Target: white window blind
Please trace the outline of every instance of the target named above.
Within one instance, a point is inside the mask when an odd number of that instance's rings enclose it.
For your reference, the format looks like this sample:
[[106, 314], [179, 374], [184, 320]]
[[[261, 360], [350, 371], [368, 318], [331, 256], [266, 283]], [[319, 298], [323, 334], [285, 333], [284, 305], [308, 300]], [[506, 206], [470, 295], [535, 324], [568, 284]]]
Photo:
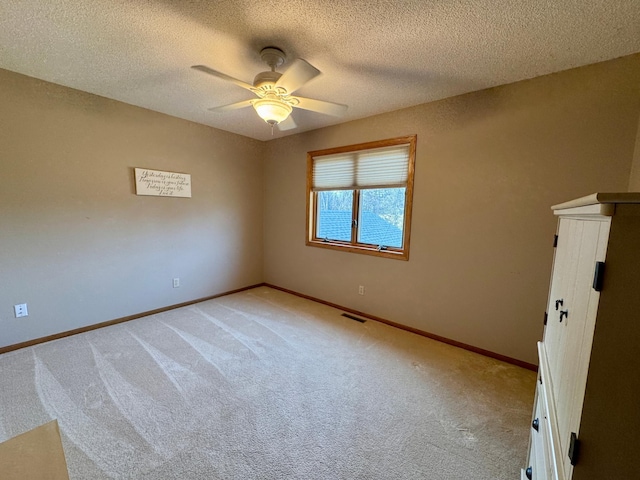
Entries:
[[312, 186], [312, 191], [333, 190], [383, 188], [394, 187], [403, 187], [407, 185], [409, 164], [409, 144], [388, 147], [313, 157]]

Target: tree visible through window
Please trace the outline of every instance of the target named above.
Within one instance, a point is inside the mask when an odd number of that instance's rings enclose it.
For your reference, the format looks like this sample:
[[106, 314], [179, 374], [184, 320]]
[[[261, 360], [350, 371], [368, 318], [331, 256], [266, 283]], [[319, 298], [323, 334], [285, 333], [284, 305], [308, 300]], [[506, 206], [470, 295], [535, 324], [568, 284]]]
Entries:
[[307, 188], [308, 200], [307, 245], [344, 249], [354, 252], [373, 254], [395, 258], [408, 259], [408, 253], [416, 136], [411, 136], [308, 153], [308, 183]]

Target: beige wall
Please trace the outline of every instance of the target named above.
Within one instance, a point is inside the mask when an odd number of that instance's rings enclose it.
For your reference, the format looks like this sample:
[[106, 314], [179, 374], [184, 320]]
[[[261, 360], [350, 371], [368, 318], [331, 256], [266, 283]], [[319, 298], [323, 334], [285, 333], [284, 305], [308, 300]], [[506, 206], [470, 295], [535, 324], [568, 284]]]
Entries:
[[[536, 363], [535, 343], [541, 336], [553, 250], [551, 241], [556, 228], [550, 205], [598, 191], [627, 191], [640, 110], [640, 55], [625, 58], [466, 95], [269, 142], [266, 146], [265, 183], [265, 281], [270, 283], [521, 360]], [[414, 205], [410, 260], [405, 262], [305, 246], [305, 175], [306, 151], [412, 134], [418, 134]], [[366, 286], [366, 296], [358, 296], [358, 285]]]
[[[263, 279], [262, 226], [263, 143], [6, 71], [0, 69], [0, 347], [100, 322], [183, 302], [258, 283]], [[132, 169], [136, 167], [191, 173], [193, 198], [136, 197]], [[28, 302], [30, 317], [15, 320], [12, 305]], [[172, 289], [172, 277], [179, 277], [183, 286]]]

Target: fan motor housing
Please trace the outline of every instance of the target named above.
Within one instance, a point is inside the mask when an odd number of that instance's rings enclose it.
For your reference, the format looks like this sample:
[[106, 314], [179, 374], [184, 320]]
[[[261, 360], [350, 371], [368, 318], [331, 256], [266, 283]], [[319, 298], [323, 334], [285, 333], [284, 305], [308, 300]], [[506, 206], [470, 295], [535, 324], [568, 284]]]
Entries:
[[265, 71], [257, 74], [254, 80], [253, 85], [254, 87], [258, 88], [264, 85], [269, 84], [274, 85], [278, 80], [282, 74], [278, 72], [272, 71]]

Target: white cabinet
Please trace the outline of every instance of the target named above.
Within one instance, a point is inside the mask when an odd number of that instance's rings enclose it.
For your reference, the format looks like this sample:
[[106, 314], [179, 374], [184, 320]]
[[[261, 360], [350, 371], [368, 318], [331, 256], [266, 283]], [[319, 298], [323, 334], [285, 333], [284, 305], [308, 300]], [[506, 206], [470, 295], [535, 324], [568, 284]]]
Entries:
[[556, 246], [543, 341], [538, 344], [539, 358], [539, 372], [533, 415], [527, 466], [522, 472], [522, 478], [562, 480], [640, 479], [640, 467], [635, 461], [640, 438], [640, 193], [604, 194], [600, 193], [552, 207], [559, 219]]

